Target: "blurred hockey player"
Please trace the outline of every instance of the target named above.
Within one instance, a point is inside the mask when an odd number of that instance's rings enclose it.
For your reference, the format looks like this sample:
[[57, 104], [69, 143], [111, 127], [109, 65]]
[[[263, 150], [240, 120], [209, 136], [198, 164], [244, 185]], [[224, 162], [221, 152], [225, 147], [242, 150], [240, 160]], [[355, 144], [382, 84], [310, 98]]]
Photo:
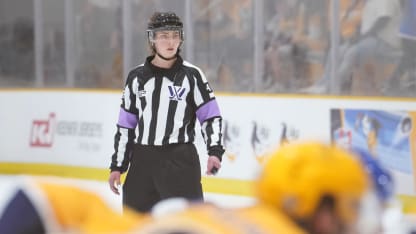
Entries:
[[264, 233], [283, 233], [287, 234], [298, 233], [360, 233], [358, 229], [361, 201], [370, 188], [370, 179], [359, 159], [352, 154], [337, 147], [314, 142], [310, 143], [288, 144], [281, 147], [266, 163], [260, 176], [256, 182], [256, 187], [258, 203], [249, 207], [230, 209], [223, 209], [210, 204], [205, 204], [192, 205], [188, 208], [163, 216], [141, 226], [144, 233], [202, 233], [223, 234]]
[[[95, 194], [65, 185], [34, 180], [20, 189], [10, 201], [0, 219], [0, 230], [5, 233], [125, 233], [152, 234], [171, 234], [175, 233], [190, 234], [270, 234], [274, 233], [297, 234], [328, 234], [361, 233], [365, 234], [388, 233], [383, 230], [383, 206], [392, 197], [394, 190], [392, 177], [373, 157], [364, 151], [348, 151], [334, 145], [328, 145], [316, 142], [290, 143], [283, 146], [267, 160], [255, 184], [257, 204], [240, 208], [222, 208], [210, 203], [192, 203], [182, 198], [171, 198], [155, 205], [151, 214], [139, 214], [126, 209], [123, 216], [110, 208]], [[394, 233], [403, 233], [396, 228]]]
[[23, 177], [17, 180], [16, 191], [9, 200], [4, 209], [0, 215], [0, 233], [14, 234], [71, 233], [125, 233], [137, 228], [143, 221], [151, 217], [135, 212], [125, 208], [122, 214], [111, 207], [102, 199], [100, 195], [94, 192], [69, 183], [65, 180], [58, 178], [41, 178]]

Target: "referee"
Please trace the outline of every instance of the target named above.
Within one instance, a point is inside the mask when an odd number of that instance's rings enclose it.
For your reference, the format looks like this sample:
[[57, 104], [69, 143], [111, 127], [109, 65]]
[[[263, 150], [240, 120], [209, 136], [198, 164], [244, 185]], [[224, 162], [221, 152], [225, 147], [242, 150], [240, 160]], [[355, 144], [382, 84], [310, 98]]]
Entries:
[[174, 197], [181, 197], [193, 200], [203, 200], [203, 195], [201, 181], [201, 171], [198, 153], [193, 143], [195, 138], [195, 123], [197, 118], [200, 123], [203, 137], [209, 154], [206, 174], [213, 175], [221, 166], [221, 161], [224, 151], [222, 143], [222, 119], [217, 102], [204, 74], [199, 68], [182, 59], [179, 54], [181, 45], [184, 39], [183, 25], [179, 17], [174, 12], [155, 12], [150, 19], [147, 30], [148, 41], [152, 54], [146, 59], [145, 63], [135, 68], [129, 73], [123, 93], [114, 145], [115, 152], [112, 156], [109, 181], [110, 188], [115, 193], [119, 195], [120, 175], [128, 170], [123, 188], [123, 204], [140, 212], [149, 212], [154, 204], [163, 199]]

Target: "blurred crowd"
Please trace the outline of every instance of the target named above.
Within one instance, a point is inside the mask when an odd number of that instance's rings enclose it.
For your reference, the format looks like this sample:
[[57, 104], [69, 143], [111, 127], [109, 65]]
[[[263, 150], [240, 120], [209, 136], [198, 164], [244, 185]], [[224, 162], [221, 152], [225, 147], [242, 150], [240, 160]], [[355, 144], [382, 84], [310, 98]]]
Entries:
[[[171, 10], [177, 12], [192, 29], [192, 33], [185, 31], [185, 44], [190, 43], [190, 47], [184, 47], [183, 55], [193, 56], [192, 60], [204, 70], [214, 89], [225, 92], [294, 93], [391, 96], [414, 96], [416, 92], [415, 50], [416, 30], [415, 18], [416, 4], [414, 0], [262, 0], [261, 18], [255, 11], [256, 3], [251, 0], [201, 0], [191, 1], [190, 20], [186, 17], [186, 0], [165, 1], [161, 0], [131, 0], [131, 57], [131, 66], [140, 65], [148, 54], [144, 29], [150, 14], [157, 10]], [[124, 82], [123, 71], [123, 12], [121, 1], [73, 0], [74, 76], [73, 88], [121, 88]], [[30, 87], [34, 85], [35, 63], [33, 2], [18, 0], [10, 4], [5, 0], [0, 0], [0, 50], [0, 87]], [[65, 1], [42, 0], [43, 40], [43, 72], [42, 85], [46, 87], [67, 87], [65, 52]], [[260, 54], [264, 57], [261, 61], [255, 61], [255, 34], [260, 31], [254, 27], [259, 19], [262, 24], [263, 40], [259, 42], [263, 49]], [[333, 12], [335, 1], [339, 4], [338, 11]], [[255, 70], [256, 62], [262, 65], [260, 71]], [[20, 13], [22, 6], [31, 9]]]

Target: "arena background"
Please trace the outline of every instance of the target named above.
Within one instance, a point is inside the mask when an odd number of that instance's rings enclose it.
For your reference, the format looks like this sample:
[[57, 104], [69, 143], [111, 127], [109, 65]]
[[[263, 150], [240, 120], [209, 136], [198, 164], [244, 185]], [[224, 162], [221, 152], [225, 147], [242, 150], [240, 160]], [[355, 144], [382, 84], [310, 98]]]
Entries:
[[[154, 0], [30, 0], [0, 0], [0, 140], [0, 184], [4, 188], [3, 202], [13, 189], [16, 175], [63, 177], [77, 184], [94, 187], [112, 204], [119, 207], [120, 197], [111, 194], [106, 184], [120, 97], [126, 75], [129, 69], [143, 62], [148, 53], [145, 32], [147, 20], [152, 12], [172, 10], [178, 13], [185, 22], [185, 39], [182, 52], [183, 58], [203, 68], [217, 96], [224, 118], [226, 152], [222, 169], [216, 177], [202, 177], [207, 199], [225, 206], [241, 206], [253, 202], [252, 184], [263, 162], [282, 142], [314, 139], [333, 141], [348, 147], [360, 147], [372, 151], [393, 174], [397, 183], [396, 194], [403, 204], [403, 212], [410, 217], [416, 214], [416, 153], [414, 124], [416, 113], [416, 74], [414, 69], [407, 70], [395, 83], [395, 88], [389, 87], [387, 82], [404, 52], [399, 46], [389, 57], [377, 56], [353, 59], [361, 62], [352, 68], [348, 85], [342, 85], [342, 64], [351, 57], [344, 56], [345, 48], [351, 48], [360, 40], [362, 22], [365, 17], [364, 1], [320, 0]], [[376, 145], [368, 145], [369, 126], [376, 123], [379, 128]], [[197, 142], [203, 169], [206, 157], [201, 137]], [[389, 28], [391, 35], [398, 35], [399, 24]], [[320, 81], [324, 77], [324, 87]]]

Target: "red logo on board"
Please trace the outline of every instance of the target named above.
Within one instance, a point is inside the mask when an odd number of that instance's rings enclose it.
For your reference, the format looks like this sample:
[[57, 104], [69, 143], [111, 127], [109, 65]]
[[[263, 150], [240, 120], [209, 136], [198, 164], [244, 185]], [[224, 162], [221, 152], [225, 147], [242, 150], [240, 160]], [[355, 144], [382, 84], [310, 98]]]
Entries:
[[53, 143], [53, 138], [56, 120], [55, 119], [55, 113], [50, 113], [48, 119], [46, 120], [33, 120], [32, 125], [30, 137], [30, 145], [33, 147], [51, 147]]

